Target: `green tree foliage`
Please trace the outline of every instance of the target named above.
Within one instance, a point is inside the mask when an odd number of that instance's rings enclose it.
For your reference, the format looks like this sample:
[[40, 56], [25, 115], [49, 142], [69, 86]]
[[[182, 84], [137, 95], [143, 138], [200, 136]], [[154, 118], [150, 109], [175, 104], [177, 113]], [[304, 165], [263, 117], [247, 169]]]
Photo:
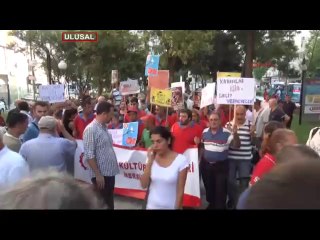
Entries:
[[308, 75], [312, 77], [320, 77], [320, 73], [319, 75], [320, 69], [320, 43], [319, 39], [320, 35], [320, 30], [315, 30], [310, 32], [311, 34], [309, 39], [306, 45], [306, 54], [308, 70]]
[[299, 32], [295, 30], [233, 30], [228, 32], [236, 39], [239, 46], [243, 52], [245, 57], [244, 62], [244, 67], [243, 72], [245, 77], [252, 77], [252, 64], [254, 59], [258, 62], [263, 63], [271, 61], [280, 66], [279, 71], [288, 71], [289, 67], [289, 62], [297, 57], [297, 48], [294, 42], [294, 36]]
[[161, 69], [168, 69], [170, 72], [170, 80], [171, 82], [175, 80], [175, 73], [180, 70], [184, 67], [192, 65], [196, 59], [202, 58], [200, 57], [205, 54], [209, 54], [213, 53], [213, 40], [215, 35], [215, 31], [195, 30], [160, 30], [156, 31], [144, 31], [145, 44], [150, 41], [153, 42], [153, 48], [154, 52], [161, 55], [160, 61], [160, 65]]
[[[18, 30], [11, 34], [30, 45], [34, 52], [42, 61], [42, 63], [46, 70], [48, 77], [52, 82], [58, 81], [63, 74], [67, 81], [71, 81], [76, 83], [82, 92], [90, 85], [98, 88], [98, 94], [102, 93], [104, 89], [110, 88], [111, 78], [111, 71], [117, 69], [120, 73], [121, 80], [126, 80], [128, 77], [133, 78], [138, 78], [144, 75], [145, 60], [147, 53], [146, 49], [143, 44], [143, 39], [138, 35], [127, 30], [98, 30], [99, 41], [90, 43], [84, 42], [62, 42], [61, 37], [62, 31], [24, 31]], [[58, 64], [61, 60], [65, 60], [68, 66], [64, 73], [58, 68]], [[28, 49], [22, 46], [21, 51], [25, 51]]]

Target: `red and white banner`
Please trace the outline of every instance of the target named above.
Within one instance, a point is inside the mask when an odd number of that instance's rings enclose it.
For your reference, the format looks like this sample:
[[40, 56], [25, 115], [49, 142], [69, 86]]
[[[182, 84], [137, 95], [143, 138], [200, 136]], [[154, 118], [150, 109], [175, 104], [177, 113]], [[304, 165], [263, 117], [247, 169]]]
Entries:
[[[140, 178], [146, 166], [147, 154], [146, 149], [129, 149], [115, 145], [114, 148], [118, 161], [120, 172], [116, 177], [115, 184], [115, 194], [141, 199], [145, 199], [146, 190], [142, 189], [140, 185]], [[189, 207], [199, 207], [201, 204], [198, 159], [198, 148], [190, 148], [183, 154], [190, 160], [190, 167], [186, 182], [183, 205]], [[81, 180], [91, 184], [91, 180], [89, 176], [89, 168], [83, 159], [83, 140], [77, 140], [78, 146], [75, 154], [74, 169], [74, 175], [75, 179]]]

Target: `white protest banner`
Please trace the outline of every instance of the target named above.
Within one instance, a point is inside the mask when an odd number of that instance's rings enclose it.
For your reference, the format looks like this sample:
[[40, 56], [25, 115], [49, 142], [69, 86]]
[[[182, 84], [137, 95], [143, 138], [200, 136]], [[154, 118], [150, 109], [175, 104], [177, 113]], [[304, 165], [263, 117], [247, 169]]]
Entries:
[[122, 145], [123, 139], [123, 129], [110, 129], [107, 131], [111, 134], [113, 141], [113, 143], [118, 145]]
[[201, 99], [200, 107], [201, 109], [205, 107], [215, 103], [214, 95], [215, 93], [215, 83], [210, 83], [209, 85], [208, 83], [206, 87], [202, 89], [201, 96], [202, 96]]
[[232, 77], [228, 77], [226, 78], [218, 78], [217, 81], [217, 103], [220, 104], [249, 105], [253, 105], [255, 100], [255, 89], [256, 87], [254, 78], [242, 78]]
[[51, 85], [40, 85], [39, 87], [39, 91], [40, 97], [42, 101], [47, 101], [50, 103], [54, 103], [63, 102], [65, 101], [64, 94], [64, 85], [62, 84], [55, 84]]
[[[141, 199], [145, 199], [146, 189], [142, 189], [139, 180], [146, 166], [147, 154], [146, 149], [131, 149], [116, 147], [114, 148], [117, 158], [120, 171], [115, 180], [115, 194]], [[190, 168], [187, 177], [185, 188], [183, 204], [184, 206], [193, 207], [198, 207], [201, 205], [198, 160], [198, 148], [189, 148], [184, 154], [190, 162]], [[91, 184], [88, 167], [83, 158], [83, 144], [81, 140], [77, 140], [78, 144], [78, 147], [76, 151], [74, 165], [74, 175], [75, 179], [81, 180]]]
[[185, 82], [174, 82], [172, 83], [171, 84], [171, 88], [180, 87], [182, 87], [182, 92], [184, 95], [185, 91]]
[[120, 85], [119, 90], [122, 96], [126, 95], [135, 94], [139, 93], [140, 91], [140, 87], [137, 80], [127, 80], [129, 81], [124, 81], [120, 82]]

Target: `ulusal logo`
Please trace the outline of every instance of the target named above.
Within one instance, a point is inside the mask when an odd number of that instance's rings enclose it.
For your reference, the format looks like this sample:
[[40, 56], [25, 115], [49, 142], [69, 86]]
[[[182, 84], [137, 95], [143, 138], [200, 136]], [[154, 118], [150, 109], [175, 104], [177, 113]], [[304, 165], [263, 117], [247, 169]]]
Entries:
[[62, 35], [62, 42], [97, 42], [98, 40], [98, 33], [96, 32], [63, 32]]

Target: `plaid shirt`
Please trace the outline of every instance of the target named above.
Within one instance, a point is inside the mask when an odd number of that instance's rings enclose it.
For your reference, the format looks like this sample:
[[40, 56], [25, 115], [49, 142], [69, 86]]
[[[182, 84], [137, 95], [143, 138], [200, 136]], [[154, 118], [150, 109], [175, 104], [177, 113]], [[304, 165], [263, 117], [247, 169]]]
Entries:
[[[114, 151], [113, 146], [112, 138], [107, 129], [106, 126], [100, 123], [95, 119], [85, 128], [83, 136], [84, 152], [84, 157], [85, 161], [95, 158], [98, 168], [100, 172], [103, 176], [114, 176], [118, 174], [119, 170], [116, 155]], [[95, 177], [94, 171], [89, 167], [90, 175], [91, 179]]]

